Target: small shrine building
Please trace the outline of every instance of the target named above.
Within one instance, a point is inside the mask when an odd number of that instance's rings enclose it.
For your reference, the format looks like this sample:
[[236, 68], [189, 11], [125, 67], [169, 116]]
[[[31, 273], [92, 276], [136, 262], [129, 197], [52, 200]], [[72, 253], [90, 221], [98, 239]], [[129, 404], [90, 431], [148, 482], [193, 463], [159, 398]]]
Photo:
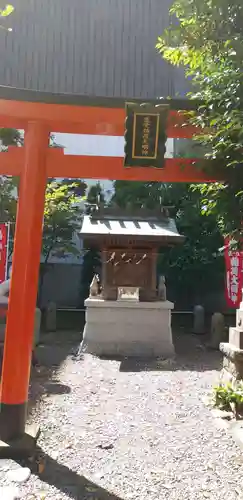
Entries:
[[90, 296], [85, 300], [86, 312], [86, 321], [83, 337], [82, 349], [95, 355], [116, 356], [137, 356], [152, 357], [173, 355], [174, 351], [171, 329], [171, 314], [174, 304], [167, 300], [165, 282], [163, 277], [157, 278], [157, 260], [159, 249], [164, 246], [171, 246], [183, 242], [184, 238], [178, 233], [175, 222], [169, 215], [168, 208], [160, 207], [157, 211], [153, 211], [141, 208], [137, 210], [122, 209], [115, 207], [94, 206], [89, 208], [89, 213], [84, 215], [80, 232], [80, 236], [84, 241], [85, 248], [95, 248], [101, 252], [101, 280], [94, 276], [90, 289]]

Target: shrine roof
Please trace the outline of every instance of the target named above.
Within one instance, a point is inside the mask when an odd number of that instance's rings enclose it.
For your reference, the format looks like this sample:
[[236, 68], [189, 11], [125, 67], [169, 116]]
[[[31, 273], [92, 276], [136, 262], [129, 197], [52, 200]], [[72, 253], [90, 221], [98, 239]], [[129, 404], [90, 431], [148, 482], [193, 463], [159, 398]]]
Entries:
[[93, 238], [99, 239], [100, 238], [109, 236], [124, 237], [130, 237], [141, 240], [155, 240], [158, 242], [179, 243], [184, 241], [184, 237], [178, 233], [175, 220], [169, 217], [165, 218], [154, 217], [146, 218], [120, 216], [115, 218], [116, 217], [100, 216], [94, 217], [90, 215], [84, 215], [80, 232], [80, 237], [88, 239]]

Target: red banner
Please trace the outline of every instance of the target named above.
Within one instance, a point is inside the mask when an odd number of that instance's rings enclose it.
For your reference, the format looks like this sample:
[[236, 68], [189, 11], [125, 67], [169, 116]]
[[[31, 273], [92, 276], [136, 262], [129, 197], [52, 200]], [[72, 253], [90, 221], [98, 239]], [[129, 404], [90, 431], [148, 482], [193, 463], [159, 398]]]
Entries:
[[238, 309], [242, 300], [243, 274], [243, 252], [235, 250], [230, 250], [230, 239], [226, 238], [224, 243], [225, 245], [225, 254], [226, 276], [226, 299], [228, 307]]
[[8, 236], [8, 228], [6, 224], [0, 224], [0, 283], [2, 283], [6, 278], [7, 255], [7, 250], [8, 240], [7, 242]]

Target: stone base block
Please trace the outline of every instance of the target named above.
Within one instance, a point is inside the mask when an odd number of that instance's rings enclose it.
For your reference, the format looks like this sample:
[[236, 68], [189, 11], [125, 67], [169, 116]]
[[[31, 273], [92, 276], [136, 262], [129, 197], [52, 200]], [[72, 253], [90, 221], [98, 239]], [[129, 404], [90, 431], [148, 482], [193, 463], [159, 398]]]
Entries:
[[174, 355], [174, 348], [172, 339], [171, 324], [171, 311], [175, 305], [167, 301], [165, 302], [140, 302], [118, 301], [108, 301], [97, 299], [87, 299], [85, 303], [86, 307], [86, 322], [83, 334], [83, 339], [81, 350], [97, 356], [106, 356], [114, 357], [118, 356], [127, 357], [170, 357]]
[[32, 426], [27, 426], [25, 434], [11, 441], [7, 442], [0, 440], [0, 459], [19, 459], [31, 457], [35, 452], [37, 445], [37, 441], [40, 435], [40, 431], [39, 426], [31, 425]]
[[243, 379], [243, 349], [240, 349], [229, 343], [220, 343], [220, 351], [224, 354], [223, 363], [223, 369], [221, 375], [221, 380], [226, 382]]
[[243, 331], [242, 327], [230, 327], [229, 332], [229, 344], [237, 348], [242, 350], [243, 348]]

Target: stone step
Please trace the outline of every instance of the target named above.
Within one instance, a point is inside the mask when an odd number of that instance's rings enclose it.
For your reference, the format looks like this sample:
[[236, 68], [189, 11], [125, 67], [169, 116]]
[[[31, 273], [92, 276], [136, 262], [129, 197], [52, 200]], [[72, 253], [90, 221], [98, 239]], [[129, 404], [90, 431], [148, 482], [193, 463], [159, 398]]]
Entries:
[[230, 327], [229, 332], [229, 344], [239, 349], [243, 349], [243, 328], [235, 327]]

